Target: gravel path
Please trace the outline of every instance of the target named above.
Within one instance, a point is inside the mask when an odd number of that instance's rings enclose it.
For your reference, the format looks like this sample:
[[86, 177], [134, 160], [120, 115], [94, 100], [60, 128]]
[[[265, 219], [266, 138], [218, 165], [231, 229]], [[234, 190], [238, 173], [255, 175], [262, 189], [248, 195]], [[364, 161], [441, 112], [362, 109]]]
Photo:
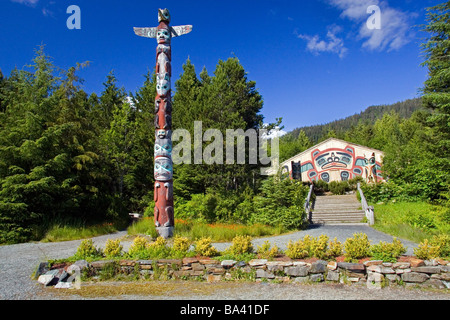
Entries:
[[[215, 284], [197, 283], [198, 286], [209, 286], [207, 291], [199, 289], [199, 293], [193, 296], [191, 291], [168, 296], [160, 295], [148, 295], [144, 297], [135, 295], [120, 296], [111, 297], [115, 299], [218, 299], [355, 299], [449, 299], [450, 295], [446, 293], [437, 293], [429, 292], [417, 294], [414, 290], [394, 289], [382, 290], [378, 292], [364, 288], [329, 285], [325, 284], [317, 285], [256, 284], [252, 283], [228, 284]], [[30, 277], [39, 263], [50, 259], [67, 258], [74, 254], [81, 240], [52, 243], [42, 243], [38, 242], [0, 246], [0, 299], [6, 300], [41, 299], [79, 299], [83, 297], [58, 293], [57, 289], [44, 288]], [[330, 225], [312, 228], [307, 230], [274, 237], [264, 238], [254, 240], [254, 245], [261, 245], [266, 239], [284, 250], [288, 241], [302, 239], [307, 233], [315, 237], [325, 233], [332, 239], [336, 236], [341, 243], [357, 232], [365, 232], [373, 244], [382, 241], [392, 241], [392, 237], [377, 231], [365, 225]], [[127, 251], [132, 241], [124, 231], [118, 233], [92, 238], [97, 246], [104, 247], [107, 239], [122, 238], [123, 247]], [[215, 243], [216, 249], [223, 250], [231, 244], [228, 243]], [[404, 241], [408, 249], [408, 253], [412, 253], [412, 249], [416, 244]]]

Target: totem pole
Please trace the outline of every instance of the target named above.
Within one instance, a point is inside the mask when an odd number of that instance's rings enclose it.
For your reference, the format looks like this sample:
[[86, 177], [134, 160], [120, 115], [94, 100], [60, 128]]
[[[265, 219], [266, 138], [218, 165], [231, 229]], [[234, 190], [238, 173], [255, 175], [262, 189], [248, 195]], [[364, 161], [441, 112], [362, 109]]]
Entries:
[[171, 38], [183, 35], [192, 31], [192, 25], [169, 27], [170, 15], [168, 9], [158, 9], [158, 27], [146, 28], [133, 28], [136, 35], [149, 38], [156, 38], [158, 44], [156, 52], [156, 87], [157, 93], [155, 101], [155, 133], [154, 156], [154, 176], [155, 180], [154, 191], [154, 199], [155, 203], [154, 214], [154, 219], [157, 231], [161, 237], [168, 238], [173, 236], [174, 222], [173, 193], [173, 180], [172, 145], [172, 119], [171, 114], [172, 110], [171, 97]]
[[370, 182], [378, 182], [377, 180], [376, 163], [375, 153], [372, 153], [372, 154], [369, 160], [369, 166]]

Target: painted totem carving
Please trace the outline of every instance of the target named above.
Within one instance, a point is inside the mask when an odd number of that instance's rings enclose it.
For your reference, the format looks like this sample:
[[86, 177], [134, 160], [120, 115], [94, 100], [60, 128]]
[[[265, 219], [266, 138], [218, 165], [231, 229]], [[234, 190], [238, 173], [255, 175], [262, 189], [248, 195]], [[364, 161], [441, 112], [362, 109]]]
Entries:
[[192, 31], [192, 25], [169, 27], [170, 15], [168, 9], [158, 9], [158, 27], [144, 28], [133, 28], [136, 35], [149, 38], [156, 38], [157, 42], [156, 57], [156, 89], [157, 93], [155, 101], [155, 123], [154, 166], [154, 176], [155, 180], [154, 191], [155, 208], [154, 209], [154, 220], [158, 233], [165, 238], [173, 236], [174, 222], [173, 193], [173, 175], [172, 150], [172, 126], [171, 79], [171, 39], [188, 33]]
[[301, 162], [299, 161], [297, 162], [291, 161], [292, 175], [292, 179], [297, 180], [302, 180], [301, 175]]

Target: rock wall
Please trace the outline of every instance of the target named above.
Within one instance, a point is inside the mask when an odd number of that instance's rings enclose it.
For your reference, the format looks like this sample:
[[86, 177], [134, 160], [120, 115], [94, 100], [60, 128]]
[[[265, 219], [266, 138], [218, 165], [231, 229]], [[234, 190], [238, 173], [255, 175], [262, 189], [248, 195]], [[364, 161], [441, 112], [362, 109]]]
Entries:
[[47, 286], [54, 285], [58, 288], [72, 288], [73, 284], [75, 271], [79, 271], [93, 278], [101, 278], [102, 272], [114, 270], [115, 274], [131, 275], [149, 280], [164, 279], [201, 280], [211, 282], [226, 280], [274, 281], [296, 283], [309, 282], [336, 282], [350, 284], [361, 284], [371, 288], [381, 288], [391, 284], [410, 286], [420, 286], [446, 289], [450, 289], [450, 263], [441, 259], [426, 261], [412, 258], [407, 262], [386, 263], [380, 260], [373, 260], [362, 263], [353, 263], [317, 260], [311, 263], [293, 260], [283, 261], [269, 261], [265, 259], [254, 259], [246, 263], [242, 261], [228, 260], [221, 261], [209, 258], [185, 258], [181, 259], [133, 260], [105, 260], [90, 262], [79, 260], [73, 264], [55, 265], [49, 269], [47, 263], [41, 263], [35, 275], [39, 282]]

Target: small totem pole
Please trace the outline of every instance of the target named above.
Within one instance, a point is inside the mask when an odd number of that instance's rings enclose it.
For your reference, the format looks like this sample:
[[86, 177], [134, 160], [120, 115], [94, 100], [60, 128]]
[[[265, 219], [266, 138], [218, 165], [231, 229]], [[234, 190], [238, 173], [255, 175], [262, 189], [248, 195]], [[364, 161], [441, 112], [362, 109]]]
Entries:
[[292, 174], [292, 178], [293, 180], [297, 180], [301, 181], [302, 180], [301, 173], [301, 162], [299, 161], [297, 162], [291, 161]]
[[172, 110], [171, 97], [171, 38], [186, 34], [192, 31], [192, 25], [169, 27], [170, 15], [168, 9], [158, 9], [158, 27], [146, 28], [133, 28], [136, 35], [149, 38], [156, 38], [158, 43], [156, 53], [156, 85], [157, 93], [155, 101], [155, 133], [154, 156], [154, 176], [155, 180], [154, 193], [155, 206], [154, 211], [154, 219], [157, 231], [161, 237], [168, 238], [173, 236], [174, 222], [173, 193], [173, 177], [172, 148], [172, 119], [171, 114]]

